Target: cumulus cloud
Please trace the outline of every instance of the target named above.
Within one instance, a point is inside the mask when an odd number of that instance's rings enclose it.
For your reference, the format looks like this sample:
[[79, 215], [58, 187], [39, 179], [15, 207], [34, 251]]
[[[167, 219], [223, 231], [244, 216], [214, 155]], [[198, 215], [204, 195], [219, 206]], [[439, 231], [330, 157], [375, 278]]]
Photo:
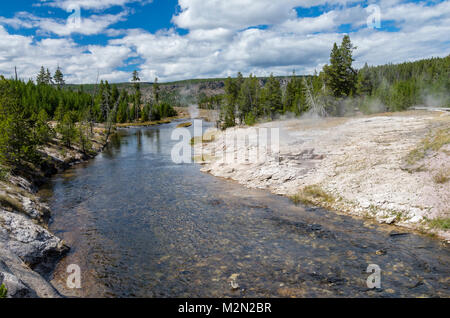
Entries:
[[17, 12], [13, 18], [6, 18], [0, 17], [0, 24], [9, 25], [16, 29], [21, 28], [36, 28], [39, 34], [54, 34], [60, 36], [68, 36], [72, 34], [95, 35], [108, 30], [108, 27], [120, 21], [123, 21], [128, 14], [127, 10], [116, 14], [93, 15], [86, 17], [80, 17], [80, 19], [76, 21], [70, 21], [66, 19], [42, 18], [26, 12]]
[[35, 41], [32, 36], [13, 35], [8, 33], [4, 27], [0, 26], [0, 74], [11, 76], [15, 65], [17, 66], [20, 77], [24, 79], [34, 79], [42, 64], [54, 71], [59, 64], [66, 75], [68, 82], [77, 83], [86, 83], [94, 81], [98, 73], [102, 79], [113, 81], [122, 81], [129, 76], [126, 72], [120, 71], [116, 69], [126, 65], [124, 61], [134, 54], [128, 47], [112, 45], [101, 46], [97, 45], [80, 46], [72, 40], [67, 38], [61, 38], [57, 39], [45, 38], [39, 41]]
[[66, 10], [72, 10], [76, 8], [80, 8], [90, 10], [94, 9], [95, 10], [100, 10], [109, 8], [115, 6], [124, 6], [130, 3], [139, 3], [144, 4], [152, 2], [152, 0], [40, 0], [41, 4], [59, 8]]
[[[298, 74], [310, 74], [321, 69], [328, 60], [333, 43], [341, 41], [345, 25], [358, 49], [355, 53], [356, 66], [362, 66], [365, 62], [375, 65], [438, 56], [449, 55], [450, 13], [450, 1], [407, 3], [401, 0], [361, 1], [291, 0], [235, 0], [221, 1], [179, 0], [180, 9], [173, 17], [174, 28], [153, 33], [142, 29], [112, 29], [115, 23], [126, 18], [126, 15], [93, 15], [84, 20], [84, 35], [102, 33], [112, 37], [106, 45], [91, 45], [83, 46], [66, 37], [74, 33], [61, 22], [50, 19], [42, 19], [32, 16], [26, 19], [19, 15], [9, 19], [0, 18], [0, 24], [26, 28], [35, 27], [44, 32], [65, 37], [61, 39], [50, 38], [37, 41], [32, 37], [21, 36], [8, 33], [4, 28], [0, 28], [0, 73], [11, 74], [14, 65], [23, 65], [22, 74], [29, 76], [37, 71], [41, 65], [64, 65], [70, 81], [79, 83], [94, 82], [98, 71], [101, 77], [113, 81], [128, 81], [130, 75], [122, 69], [130, 64], [138, 62], [142, 80], [151, 81], [157, 76], [163, 81], [208, 77], [224, 77], [235, 74], [239, 71], [264, 76], [272, 72], [277, 75], [287, 75], [295, 69]], [[370, 29], [365, 25], [369, 14], [366, 10], [367, 3], [378, 3], [381, 13], [382, 23], [389, 23], [397, 28], [384, 30]], [[83, 4], [86, 8], [97, 9], [114, 5], [125, 5], [133, 1], [122, 0], [89, 1], [52, 0], [62, 8], [70, 2]], [[298, 16], [296, 9], [309, 7], [323, 5], [321, 14], [311, 17]], [[187, 29], [187, 34], [180, 34], [175, 27]]]
[[173, 21], [178, 27], [192, 30], [197, 29], [225, 28], [234, 29], [241, 29], [253, 26], [278, 24], [297, 16], [295, 8], [299, 7], [306, 8], [328, 4], [335, 5], [344, 5], [356, 2], [351, 0], [339, 0], [335, 1], [323, 0], [260, 0], [256, 1], [252, 0], [229, 0], [225, 1], [219, 0], [179, 0], [180, 13], [173, 17]]

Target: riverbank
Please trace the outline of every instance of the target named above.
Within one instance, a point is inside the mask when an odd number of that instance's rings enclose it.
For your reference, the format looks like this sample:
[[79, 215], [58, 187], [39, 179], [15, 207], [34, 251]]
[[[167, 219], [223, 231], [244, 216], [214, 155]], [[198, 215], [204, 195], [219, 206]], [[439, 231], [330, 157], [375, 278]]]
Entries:
[[154, 121], [139, 122], [127, 123], [119, 123], [115, 124], [115, 127], [120, 128], [146, 127], [149, 127], [164, 124], [168, 124], [175, 120], [186, 119], [197, 119], [195, 118], [203, 119], [209, 122], [214, 122], [218, 119], [217, 111], [213, 110], [207, 110], [194, 108], [182, 107], [174, 107], [178, 114], [177, 116], [166, 118], [160, 120]]
[[[114, 125], [118, 128], [122, 128], [141, 127], [148, 127], [158, 125], [171, 123], [174, 118], [170, 118], [169, 119], [165, 119], [156, 121], [138, 122], [132, 123], [120, 123]], [[176, 117], [175, 117], [176, 120], [178, 118]]]
[[93, 146], [91, 154], [84, 154], [77, 146], [69, 147], [64, 146], [56, 139], [39, 149], [44, 160], [40, 167], [31, 166], [13, 171], [0, 180], [0, 284], [4, 284], [8, 291], [8, 297], [19, 298], [35, 297], [44, 298], [52, 298], [60, 296], [54, 287], [46, 280], [53, 269], [54, 265], [69, 251], [69, 247], [60, 239], [48, 231], [48, 223], [50, 219], [51, 213], [48, 207], [36, 194], [40, 186], [48, 182], [51, 176], [68, 168], [73, 165], [93, 158], [103, 149], [105, 136], [105, 132], [100, 128], [95, 128], [91, 142]]
[[450, 242], [449, 218], [450, 210], [448, 199], [450, 195], [450, 114], [443, 112], [409, 111], [400, 113], [390, 113], [348, 118], [308, 118], [288, 120], [261, 124], [256, 127], [280, 128], [280, 148], [279, 159], [266, 153], [268, 159], [263, 162], [243, 162], [222, 160], [226, 153], [237, 158], [239, 154], [253, 152], [257, 147], [257, 140], [244, 141], [249, 131], [244, 127], [236, 127], [215, 134], [214, 140], [203, 144], [203, 158], [212, 159], [204, 162], [202, 170], [216, 176], [234, 180], [250, 188], [267, 189], [273, 193], [290, 197], [294, 202], [320, 206], [341, 213], [376, 219], [380, 223], [394, 224], [437, 236]]

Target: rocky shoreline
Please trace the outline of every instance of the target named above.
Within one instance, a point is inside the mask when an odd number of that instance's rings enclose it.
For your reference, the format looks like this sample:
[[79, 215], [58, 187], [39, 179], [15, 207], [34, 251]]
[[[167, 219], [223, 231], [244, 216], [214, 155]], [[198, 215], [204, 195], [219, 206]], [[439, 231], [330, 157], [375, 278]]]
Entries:
[[16, 298], [52, 298], [61, 297], [57, 290], [47, 281], [56, 264], [70, 249], [62, 240], [48, 231], [48, 224], [51, 214], [49, 208], [37, 195], [40, 186], [49, 181], [52, 175], [61, 172], [78, 163], [91, 159], [103, 150], [104, 131], [96, 128], [92, 139], [93, 147], [92, 154], [86, 155], [79, 149], [75, 147], [70, 148], [62, 146], [57, 139], [40, 150], [44, 160], [41, 166], [13, 171], [0, 182], [0, 285], [4, 284], [7, 289], [7, 297]]

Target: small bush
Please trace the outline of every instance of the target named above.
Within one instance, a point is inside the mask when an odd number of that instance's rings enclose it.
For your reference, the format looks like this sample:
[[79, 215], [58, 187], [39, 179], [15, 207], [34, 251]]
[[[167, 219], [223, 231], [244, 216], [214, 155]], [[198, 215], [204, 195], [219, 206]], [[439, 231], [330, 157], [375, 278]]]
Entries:
[[3, 283], [0, 287], [0, 298], [6, 298], [7, 296], [7, 289]]
[[332, 203], [336, 200], [317, 185], [311, 185], [305, 187], [301, 192], [295, 195], [290, 197], [293, 203], [298, 204], [300, 203], [307, 204], [328, 203]]
[[254, 113], [249, 113], [245, 115], [244, 121], [246, 125], [251, 126], [255, 125], [256, 121], [256, 119], [254, 115], [252, 114]]
[[447, 173], [444, 171], [440, 171], [440, 172], [433, 176], [433, 178], [434, 182], [439, 184], [443, 184], [449, 181], [450, 179], [448, 173]]
[[0, 166], [0, 181], [6, 181], [9, 173], [9, 169], [5, 168], [7, 167]]

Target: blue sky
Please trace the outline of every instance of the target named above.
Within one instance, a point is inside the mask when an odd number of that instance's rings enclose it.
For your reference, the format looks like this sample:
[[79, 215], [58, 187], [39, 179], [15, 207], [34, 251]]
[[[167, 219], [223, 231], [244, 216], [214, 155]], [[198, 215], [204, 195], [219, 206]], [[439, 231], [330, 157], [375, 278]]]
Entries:
[[349, 34], [358, 48], [355, 53], [356, 67], [367, 63], [374, 65], [414, 60], [434, 56], [447, 56], [450, 52], [450, 1], [413, 1], [391, 0], [370, 1], [340, 0], [335, 1], [319, 0], [79, 0], [15, 0], [2, 3], [0, 7], [0, 74], [10, 77], [16, 65], [22, 78], [33, 78], [42, 64], [53, 71], [59, 64], [70, 83], [94, 83], [98, 73], [101, 78], [113, 82], [129, 81], [131, 70], [138, 69], [144, 81], [153, 81], [156, 76], [165, 81], [193, 78], [224, 77], [240, 72], [265, 76], [270, 74], [287, 75], [295, 69], [298, 74], [309, 74], [321, 69], [328, 60], [330, 50], [334, 42], [339, 42], [344, 34]]

